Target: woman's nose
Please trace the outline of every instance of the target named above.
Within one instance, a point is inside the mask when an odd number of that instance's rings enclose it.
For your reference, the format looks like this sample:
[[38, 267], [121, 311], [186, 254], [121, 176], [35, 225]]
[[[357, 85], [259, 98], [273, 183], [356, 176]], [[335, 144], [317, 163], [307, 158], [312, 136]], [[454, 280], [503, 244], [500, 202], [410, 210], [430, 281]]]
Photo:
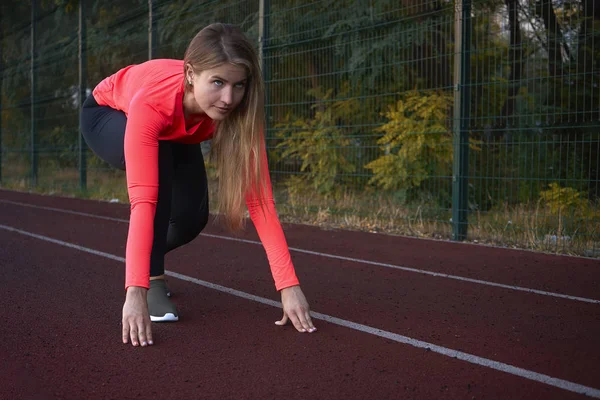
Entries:
[[223, 89], [221, 96], [221, 101], [226, 105], [230, 105], [232, 102], [232, 89], [231, 87], [227, 87]]

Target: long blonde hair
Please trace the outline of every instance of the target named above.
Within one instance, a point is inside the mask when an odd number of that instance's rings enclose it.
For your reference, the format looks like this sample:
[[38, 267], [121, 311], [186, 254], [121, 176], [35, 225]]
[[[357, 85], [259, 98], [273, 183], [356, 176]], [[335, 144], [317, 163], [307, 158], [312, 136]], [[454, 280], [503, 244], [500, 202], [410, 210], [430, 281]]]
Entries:
[[191, 41], [184, 55], [184, 80], [189, 64], [197, 74], [204, 70], [212, 69], [227, 63], [244, 67], [247, 73], [246, 90], [242, 101], [230, 115], [216, 125], [211, 147], [211, 160], [216, 164], [219, 194], [218, 199], [218, 211], [225, 219], [227, 226], [234, 231], [242, 228], [246, 194], [250, 193], [257, 202], [264, 198], [266, 180], [264, 174], [268, 171], [262, 171], [261, 160], [263, 149], [265, 121], [264, 116], [264, 85], [257, 55], [255, 49], [239, 28], [229, 24], [215, 23], [202, 29]]

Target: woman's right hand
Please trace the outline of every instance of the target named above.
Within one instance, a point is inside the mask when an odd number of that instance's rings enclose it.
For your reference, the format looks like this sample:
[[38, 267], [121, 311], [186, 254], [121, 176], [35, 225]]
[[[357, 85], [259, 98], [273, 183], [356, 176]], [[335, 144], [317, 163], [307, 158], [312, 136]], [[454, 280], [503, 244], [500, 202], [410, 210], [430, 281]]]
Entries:
[[146, 298], [148, 289], [141, 287], [131, 286], [127, 289], [126, 298], [123, 308], [122, 331], [122, 337], [123, 343], [127, 343], [130, 338], [133, 346], [145, 346], [153, 344], [151, 328], [151, 320], [148, 312], [147, 297]]

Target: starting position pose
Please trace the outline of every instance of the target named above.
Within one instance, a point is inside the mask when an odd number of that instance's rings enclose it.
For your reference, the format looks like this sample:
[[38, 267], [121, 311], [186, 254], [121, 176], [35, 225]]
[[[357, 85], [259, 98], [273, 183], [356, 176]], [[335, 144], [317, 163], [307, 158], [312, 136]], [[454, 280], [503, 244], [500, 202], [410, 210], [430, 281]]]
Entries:
[[124, 68], [99, 83], [84, 103], [81, 113], [81, 128], [86, 141], [95, 154], [117, 168], [125, 169], [131, 207], [130, 220], [126, 251], [126, 295], [122, 319], [122, 340], [137, 346], [152, 345], [151, 321], [178, 321], [178, 313], [164, 280], [164, 258], [166, 253], [191, 241], [198, 236], [207, 223], [209, 214], [207, 180], [200, 142], [212, 139], [211, 155], [215, 160], [219, 184], [219, 210], [230, 228], [239, 229], [243, 226], [244, 202], [267, 254], [276, 289], [282, 294], [283, 318], [275, 324], [284, 325], [289, 319], [299, 332], [315, 332], [308, 304], [297, 279], [283, 232], [274, 205], [264, 140], [264, 86], [256, 52], [239, 28], [224, 24], [212, 24], [199, 32], [190, 43], [183, 60], [156, 59]]

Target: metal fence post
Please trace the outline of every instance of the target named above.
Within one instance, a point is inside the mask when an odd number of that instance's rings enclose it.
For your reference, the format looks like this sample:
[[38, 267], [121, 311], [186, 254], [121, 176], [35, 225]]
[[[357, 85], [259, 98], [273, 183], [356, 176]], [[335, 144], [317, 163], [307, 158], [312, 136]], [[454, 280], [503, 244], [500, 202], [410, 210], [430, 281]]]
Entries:
[[[78, 51], [79, 65], [79, 112], [81, 112], [82, 107], [87, 95], [87, 59], [86, 48], [87, 44], [86, 31], [85, 6], [85, 0], [79, 0], [79, 47]], [[79, 132], [79, 162], [80, 188], [84, 191], [87, 187], [87, 166], [86, 153], [87, 147], [81, 132]]]
[[155, 17], [156, 5], [153, 0], [148, 0], [148, 18], [149, 16], [148, 25], [148, 59], [150, 60], [156, 58], [157, 36], [157, 32], [156, 27], [157, 21]]
[[455, 17], [455, 69], [454, 73], [455, 85], [454, 99], [453, 152], [452, 204], [452, 215], [453, 239], [460, 241], [466, 239], [468, 230], [468, 198], [469, 136], [470, 100], [470, 55], [471, 33], [471, 0], [456, 0]]
[[31, 60], [30, 67], [31, 65], [30, 73], [31, 89], [30, 98], [31, 102], [30, 106], [31, 120], [31, 142], [30, 146], [31, 162], [31, 185], [36, 187], [38, 178], [38, 157], [36, 145], [36, 84], [37, 86], [36, 77], [36, 27], [38, 0], [31, 0]]
[[268, 135], [268, 130], [270, 123], [269, 100], [268, 80], [269, 78], [269, 67], [266, 59], [267, 51], [266, 47], [270, 34], [270, 0], [259, 0], [259, 35], [258, 39], [259, 43], [259, 55], [263, 78], [265, 85], [265, 134], [265, 140]]

